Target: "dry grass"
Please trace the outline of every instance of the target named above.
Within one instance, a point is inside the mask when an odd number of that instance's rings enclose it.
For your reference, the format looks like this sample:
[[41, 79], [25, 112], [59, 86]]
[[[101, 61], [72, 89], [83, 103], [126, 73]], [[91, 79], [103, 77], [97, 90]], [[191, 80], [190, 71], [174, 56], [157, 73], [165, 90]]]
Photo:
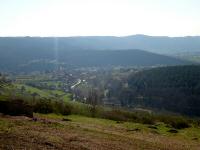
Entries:
[[187, 140], [183, 138], [178, 138], [175, 136], [166, 136], [151, 132], [143, 130], [135, 131], [127, 130], [127, 127], [121, 123], [119, 124], [114, 121], [107, 120], [103, 119], [97, 119], [78, 116], [68, 116], [73, 121], [62, 121], [63, 116], [49, 115], [43, 115], [35, 114], [38, 119], [36, 122], [29, 118], [24, 117], [20, 117], [0, 116], [0, 149], [5, 149], [9, 150], [16, 149], [30, 149], [37, 150], [44, 149], [56, 149], [85, 150], [83, 149], [90, 150], [138, 150], [142, 149], [149, 150], [154, 150], [158, 149], [162, 150], [199, 149], [200, 145], [198, 141]]

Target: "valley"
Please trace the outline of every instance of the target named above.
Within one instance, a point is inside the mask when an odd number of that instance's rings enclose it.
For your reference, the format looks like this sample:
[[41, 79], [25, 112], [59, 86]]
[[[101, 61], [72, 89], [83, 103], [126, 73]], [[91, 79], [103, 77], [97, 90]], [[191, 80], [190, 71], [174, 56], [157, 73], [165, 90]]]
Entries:
[[[63, 43], [57, 45], [57, 48], [53, 47], [55, 38], [35, 38], [25, 37], [23, 38], [7, 38], [7, 40], [15, 45], [8, 45], [6, 50], [3, 48], [5, 43], [1, 41], [6, 39], [0, 39], [0, 72], [0, 149], [100, 149], [104, 150], [117, 149], [121, 150], [126, 149], [144, 149], [183, 150], [190, 149], [195, 150], [199, 148], [200, 132], [200, 105], [199, 101], [200, 79], [200, 67], [197, 61], [181, 55], [177, 55], [159, 54], [148, 51], [133, 49], [103, 50], [105, 49], [80, 49], [69, 47], [68, 38], [59, 38], [55, 41]], [[24, 45], [19, 44], [21, 41]]]

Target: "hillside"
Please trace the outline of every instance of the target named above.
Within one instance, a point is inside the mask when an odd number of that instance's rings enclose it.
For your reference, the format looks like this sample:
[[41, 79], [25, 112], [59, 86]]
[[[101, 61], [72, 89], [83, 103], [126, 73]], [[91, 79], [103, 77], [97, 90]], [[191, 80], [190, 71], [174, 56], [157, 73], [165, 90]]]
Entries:
[[200, 89], [200, 66], [176, 66], [172, 67], [164, 67], [152, 69], [150, 70], [142, 71], [131, 76], [128, 81], [129, 85], [129, 93], [131, 94], [131, 98], [129, 102], [135, 105], [139, 105], [147, 107], [152, 107], [160, 110], [161, 109], [177, 112], [189, 115], [195, 115], [200, 116], [200, 103], [199, 99], [200, 95], [199, 91]]
[[[27, 37], [21, 38], [0, 38], [0, 71], [30, 71], [51, 70], [57, 67], [61, 66], [67, 68], [92, 67], [98, 67], [121, 66], [147, 66], [170, 65], [178, 65], [187, 64], [191, 62], [181, 60], [176, 58], [170, 57], [149, 52], [135, 49], [127, 50], [116, 50], [121, 48], [119, 47], [113, 51], [105, 50], [98, 51], [98, 48], [94, 49], [90, 47], [87, 48], [91, 50], [84, 50], [84, 45], [78, 44], [75, 46], [72, 44], [76, 44], [76, 39], [70, 38], [57, 38], [59, 39], [51, 38], [31, 38]], [[86, 40], [84, 43], [87, 44]]]
[[[37, 117], [37, 121], [33, 121], [32, 119], [26, 117], [22, 117], [0, 116], [0, 149], [55, 149], [88, 150], [98, 149], [107, 150], [133, 150], [131, 149], [139, 150], [143, 149], [148, 150], [153, 150], [157, 149], [164, 150], [188, 150], [186, 149], [197, 150], [199, 147], [199, 128], [195, 128], [193, 127], [186, 129], [179, 130], [179, 133], [172, 133], [166, 132], [170, 129], [163, 124], [158, 124], [155, 126], [151, 126], [142, 124], [127, 122], [117, 122], [112, 120], [92, 118], [75, 115], [66, 116], [56, 115], [51, 114], [47, 115], [35, 114], [35, 117]], [[68, 119], [68, 121], [64, 121], [63, 118]]]

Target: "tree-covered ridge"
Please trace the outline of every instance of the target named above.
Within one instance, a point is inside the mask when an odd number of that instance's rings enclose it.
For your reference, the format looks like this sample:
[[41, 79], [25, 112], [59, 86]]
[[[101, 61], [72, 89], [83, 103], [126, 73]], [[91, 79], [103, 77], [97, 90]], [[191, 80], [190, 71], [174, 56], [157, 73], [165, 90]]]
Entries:
[[[26, 72], [37, 71], [52, 70], [58, 67], [70, 68], [91, 67], [97, 67], [120, 66], [147, 66], [170, 65], [175, 65], [190, 64], [191, 62], [163, 55], [161, 55], [138, 49], [138, 46], [128, 47], [116, 47], [118, 41], [116, 41], [110, 45], [114, 45], [114, 47], [104, 46], [106, 47], [101, 48], [101, 44], [96, 44], [99, 46], [90, 46], [96, 43], [92, 41], [95, 40], [99, 43], [97, 39], [101, 38], [90, 37], [86, 38], [76, 37], [78, 38], [56, 38], [50, 37], [46, 38], [34, 37], [21, 37], [5, 38], [1, 37], [0, 40], [0, 71], [11, 71]], [[91, 42], [88, 38], [92, 38]], [[108, 39], [105, 36], [103, 39]]]
[[192, 65], [190, 66], [177, 66], [165, 67], [161, 67], [149, 70], [143, 71], [133, 75], [131, 79], [137, 78], [137, 80], [130, 80], [131, 85], [135, 84], [139, 84], [142, 86], [143, 84], [146, 88], [153, 87], [186, 87], [193, 88], [199, 84], [200, 82], [200, 66], [196, 65]]
[[200, 115], [200, 66], [192, 65], [194, 66], [179, 66], [167, 67], [157, 68], [136, 73], [130, 77], [128, 82], [129, 84], [130, 93], [132, 94], [131, 101], [130, 103], [137, 105], [137, 104], [141, 105], [160, 109], [164, 109], [191, 115]]

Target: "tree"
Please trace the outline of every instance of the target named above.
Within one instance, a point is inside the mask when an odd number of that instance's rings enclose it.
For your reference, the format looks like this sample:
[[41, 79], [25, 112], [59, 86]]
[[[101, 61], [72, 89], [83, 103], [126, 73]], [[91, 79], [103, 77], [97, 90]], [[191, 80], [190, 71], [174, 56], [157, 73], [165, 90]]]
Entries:
[[5, 76], [3, 76], [0, 72], [0, 88], [3, 88], [6, 84], [7, 82]]
[[2, 88], [6, 87], [13, 85], [11, 84], [11, 80], [8, 80], [6, 76], [0, 73], [0, 89], [4, 89]]
[[33, 103], [35, 103], [36, 96], [39, 96], [39, 94], [35, 92], [30, 95], [33, 97]]
[[92, 117], [96, 116], [95, 115], [97, 110], [97, 106], [101, 103], [100, 92], [96, 89], [90, 89], [88, 96], [87, 100], [86, 98], [86, 103], [90, 104], [89, 105], [89, 107]]
[[25, 86], [21, 86], [21, 93], [23, 94], [26, 90]]

